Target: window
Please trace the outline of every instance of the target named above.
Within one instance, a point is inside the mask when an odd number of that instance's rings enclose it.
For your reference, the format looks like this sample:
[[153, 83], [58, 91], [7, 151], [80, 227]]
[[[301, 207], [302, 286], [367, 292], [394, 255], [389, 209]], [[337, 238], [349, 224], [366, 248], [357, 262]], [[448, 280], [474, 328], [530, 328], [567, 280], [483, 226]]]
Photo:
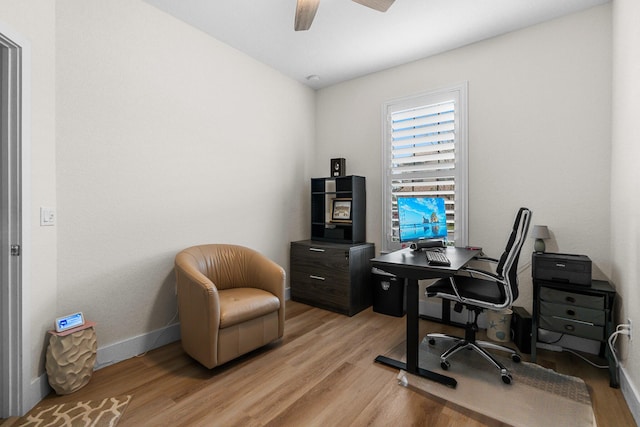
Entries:
[[449, 243], [461, 246], [467, 245], [467, 82], [458, 85], [410, 97], [390, 101], [384, 104], [384, 124], [383, 151], [384, 155], [383, 176], [383, 251], [398, 250], [401, 246], [399, 241], [397, 199], [398, 195], [434, 197], [441, 197], [445, 199]]

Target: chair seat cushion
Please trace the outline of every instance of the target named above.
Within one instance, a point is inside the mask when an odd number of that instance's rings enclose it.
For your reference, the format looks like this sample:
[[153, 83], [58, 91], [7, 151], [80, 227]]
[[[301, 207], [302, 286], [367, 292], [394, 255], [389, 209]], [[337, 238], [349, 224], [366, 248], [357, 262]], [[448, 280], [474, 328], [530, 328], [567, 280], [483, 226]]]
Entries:
[[280, 302], [278, 298], [269, 292], [260, 289], [252, 288], [231, 288], [233, 289], [219, 290], [220, 310], [220, 329], [233, 326], [240, 323], [257, 318], [270, 313], [276, 311], [280, 308]]
[[[489, 302], [490, 303], [501, 304], [506, 300], [502, 286], [494, 281], [485, 280], [466, 276], [455, 276], [454, 278], [458, 292], [462, 297]], [[427, 287], [426, 292], [428, 297], [432, 297], [439, 293], [448, 294], [454, 296], [450, 299], [456, 300], [455, 293], [451, 284], [449, 278], [444, 278]]]

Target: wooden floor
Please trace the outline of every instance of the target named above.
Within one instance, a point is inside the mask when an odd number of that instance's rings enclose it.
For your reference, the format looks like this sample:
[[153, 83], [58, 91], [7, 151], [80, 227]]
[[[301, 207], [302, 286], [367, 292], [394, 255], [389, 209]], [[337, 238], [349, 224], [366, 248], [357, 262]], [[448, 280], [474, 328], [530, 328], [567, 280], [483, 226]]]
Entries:
[[[211, 370], [204, 368], [184, 354], [178, 341], [143, 355], [96, 371], [88, 385], [69, 396], [48, 396], [41, 404], [50, 404], [84, 400], [93, 400], [127, 394], [134, 396], [118, 426], [352, 426], [500, 426], [497, 422], [452, 406], [446, 402], [429, 398], [396, 384], [397, 370], [372, 362], [376, 355], [387, 353], [403, 342], [405, 337], [405, 319], [377, 314], [370, 308], [351, 318], [288, 301], [285, 334], [282, 340], [221, 367]], [[570, 354], [540, 351], [538, 362], [563, 373], [582, 377], [589, 386], [599, 427], [636, 425], [619, 389], [609, 388], [607, 371], [594, 368]], [[421, 320], [421, 333], [438, 330], [451, 333], [460, 333], [458, 329]], [[11, 420], [1, 425], [12, 425]]]

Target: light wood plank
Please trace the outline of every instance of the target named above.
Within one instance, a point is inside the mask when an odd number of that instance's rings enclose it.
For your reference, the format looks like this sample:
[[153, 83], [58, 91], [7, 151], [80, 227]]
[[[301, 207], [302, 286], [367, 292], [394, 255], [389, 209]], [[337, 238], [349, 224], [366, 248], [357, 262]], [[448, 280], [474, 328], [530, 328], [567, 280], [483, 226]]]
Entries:
[[[285, 336], [279, 341], [213, 370], [204, 368], [184, 353], [178, 341], [148, 353], [96, 371], [87, 386], [71, 395], [61, 396], [49, 395], [43, 403], [60, 403], [81, 400], [95, 400], [129, 393], [134, 396], [119, 426], [163, 425], [180, 426], [304, 426], [348, 425], [395, 426], [426, 425], [439, 427], [456, 426], [480, 426], [503, 427], [500, 423], [438, 399], [396, 385], [397, 370], [372, 362], [377, 354], [386, 354], [401, 357], [404, 351], [405, 319], [378, 314], [368, 309], [351, 318], [288, 300]], [[565, 373], [583, 378], [590, 390], [599, 427], [634, 425], [633, 419], [620, 390], [608, 387], [608, 370], [599, 370], [567, 353], [554, 353], [541, 350], [538, 356], [539, 363]], [[432, 331], [460, 334], [460, 329], [426, 321], [420, 321], [420, 334]]]

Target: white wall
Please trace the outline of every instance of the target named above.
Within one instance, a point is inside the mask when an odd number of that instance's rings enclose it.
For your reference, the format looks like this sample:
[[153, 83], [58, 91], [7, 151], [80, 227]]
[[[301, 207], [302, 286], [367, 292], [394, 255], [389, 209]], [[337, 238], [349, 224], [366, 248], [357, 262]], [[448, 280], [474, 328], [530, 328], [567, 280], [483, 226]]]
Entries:
[[31, 228], [23, 231], [26, 239], [23, 243], [23, 262], [27, 261], [29, 270], [23, 279], [23, 308], [27, 314], [28, 321], [23, 325], [26, 329], [23, 336], [25, 348], [21, 356], [25, 364], [23, 375], [25, 380], [23, 401], [28, 406], [36, 403], [40, 398], [38, 381], [33, 381], [40, 371], [40, 358], [45, 344], [46, 331], [52, 328], [57, 306], [57, 265], [56, 228], [39, 226], [39, 206], [56, 206], [55, 119], [55, 4], [47, 0], [34, 0], [22, 1], [0, 0], [0, 20], [29, 43], [30, 58], [24, 58], [31, 63], [28, 84], [32, 95], [22, 101], [28, 105], [31, 125], [30, 132], [23, 137], [30, 139], [26, 143], [30, 148], [30, 163], [27, 167], [29, 176], [31, 212], [25, 213], [30, 218]]
[[70, 0], [57, 3], [57, 42], [56, 90], [58, 190], [58, 314], [82, 310], [87, 319], [96, 321], [99, 348], [164, 327], [176, 313], [173, 259], [179, 250], [195, 244], [219, 242], [242, 244], [255, 248], [287, 268], [289, 241], [305, 237], [308, 177], [307, 161], [314, 134], [314, 92], [281, 74], [143, 2], [126, 0]]
[[[611, 20], [610, 4], [573, 15], [324, 89], [318, 92], [317, 138], [315, 175], [326, 175], [329, 158], [346, 157], [347, 172], [367, 176], [367, 237], [380, 250], [382, 241], [381, 106], [384, 101], [438, 88], [466, 80], [469, 84], [469, 243], [484, 246], [486, 253], [497, 256], [501, 253], [518, 206], [527, 206], [533, 210], [533, 223], [548, 225], [554, 238], [546, 243], [549, 251], [588, 254], [594, 262], [597, 278], [609, 277], [611, 268], [609, 228], [611, 68]], [[517, 303], [530, 311], [532, 294], [529, 268], [521, 274], [521, 296]], [[533, 241], [528, 241], [523, 254], [531, 254]], [[527, 255], [520, 258], [523, 268], [531, 261]]]
[[634, 322], [634, 340], [621, 339], [621, 357], [623, 361], [623, 382], [622, 387], [637, 422], [640, 422], [640, 403], [638, 403], [640, 382], [640, 347], [638, 343], [638, 326], [640, 326], [640, 202], [638, 162], [640, 158], [640, 128], [638, 124], [638, 118], [640, 110], [640, 41], [640, 4], [633, 0], [613, 0], [613, 96], [611, 204], [612, 256], [612, 278], [616, 285], [620, 301], [618, 317], [620, 323], [626, 323], [628, 318]]
[[[33, 386], [24, 392], [39, 400], [47, 389], [43, 363], [47, 330], [52, 328], [54, 317], [80, 310], [88, 319], [97, 322], [98, 350], [165, 327], [176, 311], [172, 265], [176, 252], [192, 244], [226, 242], [252, 246], [288, 269], [288, 242], [307, 237], [309, 160], [314, 139], [315, 92], [140, 1], [122, 0], [98, 1], [0, 0], [0, 20], [31, 42], [31, 223], [31, 242], [25, 242], [31, 261], [26, 307], [30, 324], [27, 364]], [[57, 207], [57, 226], [39, 227], [39, 206]]]

